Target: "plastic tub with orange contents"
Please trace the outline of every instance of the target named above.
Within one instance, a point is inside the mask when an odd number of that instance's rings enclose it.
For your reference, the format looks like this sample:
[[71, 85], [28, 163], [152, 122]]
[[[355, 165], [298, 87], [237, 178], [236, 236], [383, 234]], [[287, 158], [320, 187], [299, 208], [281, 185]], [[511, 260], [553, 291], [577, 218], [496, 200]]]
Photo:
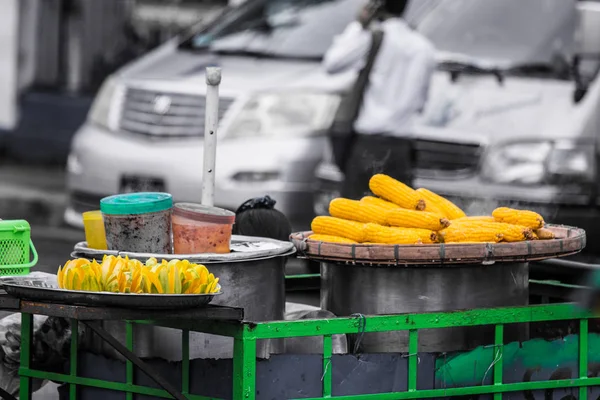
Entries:
[[213, 253], [222, 254], [230, 252], [230, 244], [233, 226], [235, 222], [235, 213], [219, 208], [190, 203], [176, 203], [173, 208], [172, 222], [174, 251], [175, 254], [190, 254]]

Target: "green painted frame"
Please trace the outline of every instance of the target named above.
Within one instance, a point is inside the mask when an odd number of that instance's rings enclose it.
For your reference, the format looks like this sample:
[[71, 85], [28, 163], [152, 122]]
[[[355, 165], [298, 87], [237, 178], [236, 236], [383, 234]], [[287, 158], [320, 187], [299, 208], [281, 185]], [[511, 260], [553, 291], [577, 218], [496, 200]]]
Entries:
[[[323, 336], [323, 364], [322, 397], [308, 400], [319, 400], [332, 398], [332, 334], [356, 334], [362, 329], [366, 332], [409, 331], [408, 379], [408, 391], [402, 392], [334, 397], [341, 400], [383, 400], [436, 398], [483, 394], [493, 394], [495, 399], [502, 399], [502, 393], [529, 390], [568, 388], [579, 388], [579, 400], [588, 400], [588, 387], [600, 385], [600, 378], [588, 378], [588, 318], [598, 318], [570, 304], [554, 304], [512, 308], [480, 309], [452, 312], [374, 316], [366, 316], [365, 320], [354, 318], [264, 322], [259, 323], [247, 322], [240, 323], [180, 321], [174, 324], [163, 321], [127, 321], [126, 347], [133, 350], [133, 323], [151, 324], [182, 329], [182, 393], [191, 400], [212, 400], [211, 398], [189, 394], [189, 331], [195, 331], [232, 337], [234, 341], [234, 360], [233, 399], [238, 400], [254, 400], [256, 392], [256, 342], [261, 339], [318, 336]], [[492, 385], [424, 390], [417, 390], [417, 355], [419, 330], [469, 326], [495, 325], [495, 360]], [[509, 324], [567, 320], [579, 320], [579, 378], [560, 380], [527, 382], [503, 384], [503, 359], [504, 325]], [[77, 358], [78, 346], [77, 337], [72, 337], [70, 374], [49, 373], [32, 369], [30, 363], [33, 314], [22, 314], [22, 338], [20, 378], [20, 399], [30, 400], [31, 378], [47, 379], [70, 384], [70, 400], [77, 400], [77, 385], [94, 387], [125, 392], [128, 399], [132, 399], [134, 393], [165, 398], [171, 398], [165, 391], [133, 384], [133, 363], [126, 362], [126, 383], [104, 381], [77, 376]], [[73, 330], [77, 329], [78, 323], [73, 319]]]

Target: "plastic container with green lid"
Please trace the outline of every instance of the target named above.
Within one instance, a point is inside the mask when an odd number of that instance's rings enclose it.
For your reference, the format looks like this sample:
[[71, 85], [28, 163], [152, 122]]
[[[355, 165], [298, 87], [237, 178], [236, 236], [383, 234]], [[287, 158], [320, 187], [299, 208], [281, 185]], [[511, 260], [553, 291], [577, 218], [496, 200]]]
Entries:
[[116, 250], [141, 253], [168, 254], [172, 253], [171, 228], [171, 215], [173, 204], [172, 196], [167, 193], [150, 193], [136, 193], [124, 194], [107, 197], [101, 200], [100, 207], [104, 220], [107, 246], [109, 250]]
[[213, 253], [222, 254], [230, 252], [230, 244], [232, 232], [232, 228], [235, 222], [235, 213], [220, 208], [191, 203], [178, 203], [174, 205], [173, 214], [173, 232], [174, 254], [192, 254]]

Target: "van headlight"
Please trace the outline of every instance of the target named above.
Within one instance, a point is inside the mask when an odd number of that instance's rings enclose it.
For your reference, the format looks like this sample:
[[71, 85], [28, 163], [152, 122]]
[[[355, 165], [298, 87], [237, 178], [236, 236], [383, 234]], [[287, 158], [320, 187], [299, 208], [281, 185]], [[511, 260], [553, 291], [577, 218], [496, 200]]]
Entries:
[[237, 115], [233, 119], [227, 130], [227, 136], [231, 138], [250, 137], [261, 137], [286, 138], [311, 136], [321, 134], [330, 127], [340, 101], [339, 96], [331, 94], [308, 92], [287, 92], [283, 93], [261, 93], [249, 98]]
[[122, 86], [118, 84], [116, 78], [110, 76], [105, 80], [97, 94], [88, 115], [88, 120], [92, 123], [112, 131], [116, 130], [118, 126], [118, 112], [120, 102], [124, 93], [124, 90]]
[[486, 179], [497, 183], [531, 185], [580, 182], [592, 182], [595, 175], [595, 147], [593, 143], [578, 142], [567, 140], [555, 141], [531, 142], [510, 143], [489, 149], [482, 166], [482, 176]]

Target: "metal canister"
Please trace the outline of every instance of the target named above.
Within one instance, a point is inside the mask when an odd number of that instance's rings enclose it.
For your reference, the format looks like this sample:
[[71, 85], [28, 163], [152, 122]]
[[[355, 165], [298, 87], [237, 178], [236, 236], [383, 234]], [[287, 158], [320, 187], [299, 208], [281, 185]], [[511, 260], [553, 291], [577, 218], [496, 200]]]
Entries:
[[[528, 304], [528, 263], [469, 264], [449, 266], [429, 266], [421, 265], [376, 267], [376, 266], [322, 263], [321, 307], [339, 316], [349, 316], [353, 314], [374, 315], [435, 312], [513, 306], [523, 306]], [[487, 344], [493, 343], [493, 327], [482, 326], [473, 328], [457, 328], [424, 330], [419, 332], [419, 351], [440, 352], [464, 350]], [[363, 352], [406, 352], [408, 348], [408, 332], [366, 333], [361, 339], [360, 347]], [[504, 334], [508, 341], [526, 339], [528, 332], [526, 328], [507, 326]], [[348, 348], [353, 348], [358, 335], [351, 335]]]

